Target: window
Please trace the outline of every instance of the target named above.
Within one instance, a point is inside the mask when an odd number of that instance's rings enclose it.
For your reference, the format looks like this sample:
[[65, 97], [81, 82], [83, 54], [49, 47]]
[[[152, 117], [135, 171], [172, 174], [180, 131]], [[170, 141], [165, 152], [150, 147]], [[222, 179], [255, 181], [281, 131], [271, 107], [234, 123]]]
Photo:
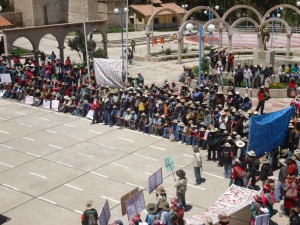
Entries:
[[172, 23], [177, 23], [177, 19], [174, 15], [172, 18]]
[[159, 18], [154, 18], [154, 24], [159, 24]]
[[138, 22], [142, 23], [140, 22], [142, 22], [142, 18], [140, 18], [142, 17], [138, 18]]

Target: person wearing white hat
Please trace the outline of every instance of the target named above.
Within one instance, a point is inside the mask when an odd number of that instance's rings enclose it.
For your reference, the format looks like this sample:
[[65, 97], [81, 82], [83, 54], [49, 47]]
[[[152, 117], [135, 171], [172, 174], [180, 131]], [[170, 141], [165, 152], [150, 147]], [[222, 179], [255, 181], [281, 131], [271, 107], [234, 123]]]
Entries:
[[225, 178], [231, 179], [232, 171], [232, 160], [234, 156], [234, 153], [232, 147], [230, 143], [226, 142], [223, 148], [222, 147], [221, 158], [220, 162], [223, 164], [224, 170], [224, 174]]
[[251, 184], [249, 187], [250, 189], [254, 189], [257, 187], [255, 186], [256, 180], [256, 173], [259, 168], [259, 161], [256, 157], [256, 153], [252, 150], [248, 152], [246, 157], [245, 162], [248, 168], [247, 174], [246, 175], [244, 179], [244, 187], [248, 187], [248, 183], [250, 180], [251, 178]]
[[81, 216], [81, 219], [82, 225], [87, 225], [91, 224], [92, 221], [94, 223], [92, 224], [97, 224], [98, 216], [97, 210], [93, 208], [93, 201], [87, 201], [86, 205], [86, 209]]
[[277, 184], [275, 190], [275, 194], [276, 202], [280, 202], [281, 199], [283, 194], [283, 185], [288, 175], [288, 169], [285, 158], [281, 158], [278, 160], [280, 167], [278, 178]]

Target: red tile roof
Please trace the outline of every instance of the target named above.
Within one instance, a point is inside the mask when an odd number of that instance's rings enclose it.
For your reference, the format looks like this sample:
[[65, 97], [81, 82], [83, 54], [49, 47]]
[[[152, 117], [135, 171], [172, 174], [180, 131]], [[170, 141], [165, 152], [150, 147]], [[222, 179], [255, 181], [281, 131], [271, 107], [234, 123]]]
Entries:
[[3, 17], [1, 15], [0, 17], [0, 27], [12, 26], [14, 24], [12, 24], [7, 20]]
[[[130, 5], [129, 7], [142, 14], [145, 16], [151, 16], [153, 11], [153, 13], [154, 13], [159, 10], [163, 8], [169, 8], [174, 10], [179, 14], [184, 14], [185, 12], [183, 8], [174, 3], [163, 3], [165, 4], [160, 4], [159, 8], [154, 6], [152, 9], [152, 5]], [[159, 13], [159, 15], [170, 15], [173, 13], [166, 11], [162, 11], [164, 12]]]

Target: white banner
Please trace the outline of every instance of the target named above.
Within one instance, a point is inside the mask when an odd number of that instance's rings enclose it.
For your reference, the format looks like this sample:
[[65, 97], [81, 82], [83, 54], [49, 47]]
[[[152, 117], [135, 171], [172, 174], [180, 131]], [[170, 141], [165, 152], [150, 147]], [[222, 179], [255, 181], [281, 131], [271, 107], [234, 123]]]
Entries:
[[44, 99], [43, 102], [43, 107], [47, 109], [50, 109], [51, 104], [51, 100]]
[[0, 74], [0, 84], [7, 83], [11, 83], [11, 75], [8, 73], [4, 74]]
[[54, 111], [58, 111], [59, 104], [59, 100], [52, 100], [52, 104], [51, 107]]
[[122, 88], [124, 87], [124, 83], [122, 80], [122, 60], [118, 59], [110, 59], [94, 58], [94, 67], [95, 71], [96, 81], [98, 85], [108, 85], [109, 87]]
[[25, 104], [31, 104], [29, 105], [33, 104], [33, 98], [35, 97], [31, 96], [26, 96], [25, 99]]
[[89, 110], [89, 111], [86, 116], [87, 118], [92, 120], [93, 119], [94, 111], [95, 110]]
[[212, 206], [202, 213], [191, 218], [186, 219], [186, 224], [201, 224], [201, 223], [205, 217], [211, 217], [213, 221], [213, 225], [214, 224], [218, 223], [218, 215], [221, 213], [225, 213], [228, 215], [232, 214], [238, 211], [248, 205], [252, 203], [255, 195], [259, 194], [259, 192], [252, 190], [244, 188], [238, 186], [233, 184], [228, 189]]

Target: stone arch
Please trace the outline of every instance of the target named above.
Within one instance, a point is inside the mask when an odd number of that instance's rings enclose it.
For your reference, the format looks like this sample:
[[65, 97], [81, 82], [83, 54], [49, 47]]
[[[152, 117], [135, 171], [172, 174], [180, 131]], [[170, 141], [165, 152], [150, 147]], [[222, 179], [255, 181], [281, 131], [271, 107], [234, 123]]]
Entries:
[[253, 7], [248, 5], [237, 5], [227, 10], [224, 14], [222, 18], [225, 21], [229, 14], [234, 11], [238, 9], [247, 9], [255, 13], [257, 16], [259, 20], [259, 23], [261, 23], [262, 19], [262, 17], [260, 13]]
[[183, 22], [187, 20], [192, 14], [193, 13], [200, 10], [205, 10], [209, 11], [214, 14], [215, 17], [219, 19], [221, 18], [217, 12], [217, 11], [212, 8], [208, 6], [199, 6], [195, 7], [188, 11], [184, 17], [183, 18]]
[[259, 24], [254, 20], [252, 18], [246, 17], [242, 17], [244, 18], [240, 18], [233, 23], [230, 28], [229, 33], [229, 34], [233, 34], [233, 31], [236, 26], [240, 23], [247, 21], [252, 23], [257, 29], [259, 28]]
[[177, 20], [178, 23], [181, 24], [181, 19], [179, 15], [175, 10], [168, 8], [164, 8], [160, 9], [153, 14], [150, 18], [146, 26], [147, 31], [148, 31], [147, 27], [148, 29], [152, 24], [154, 20], [154, 18], [162, 12], [167, 11], [171, 13], [176, 16]]
[[[206, 22], [203, 26], [204, 31], [205, 30], [207, 29], [208, 25], [213, 24], [215, 24], [217, 22], [222, 23], [224, 26], [225, 24], [225, 26], [228, 31], [230, 30], [230, 25], [225, 21], [221, 19], [223, 18], [218, 19], [217, 18], [210, 20]], [[221, 29], [223, 29], [223, 27], [218, 27]]]
[[168, 8], [162, 8], [154, 13], [150, 18], [146, 26], [146, 30], [147, 46], [147, 59], [151, 58], [150, 57], [150, 28], [153, 23], [155, 17], [160, 13], [165, 11], [170, 12], [174, 15], [175, 15], [177, 19], [177, 22], [180, 26], [181, 25], [182, 21], [179, 15], [175, 10]]
[[291, 28], [288, 23], [284, 20], [280, 18], [270, 18], [264, 21], [266, 24], [274, 21], [275, 22], [279, 22], [285, 26], [287, 33], [287, 35], [291, 35], [292, 34], [291, 29]]
[[[16, 40], [20, 39], [18, 38], [23, 38], [27, 39], [30, 43], [32, 47], [32, 51], [33, 51], [38, 48], [37, 47], [33, 40], [29, 37], [26, 35], [21, 35], [17, 36], [13, 38], [6, 41], [7, 45], [6, 50], [7, 53], [5, 54], [10, 54], [11, 51]], [[3, 35], [4, 39], [4, 43], [6, 39], [7, 38], [5, 34]]]
[[60, 41], [56, 34], [52, 33], [48, 32], [50, 33], [44, 34], [44, 35], [40, 37], [38, 44], [37, 42], [38, 49], [40, 49], [40, 45], [43, 38], [47, 35], [52, 35], [56, 40], [59, 45], [59, 43]]
[[277, 5], [271, 8], [266, 12], [262, 18], [262, 24], [266, 19], [268, 14], [269, 14], [273, 11], [281, 7], [286, 8], [290, 8], [288, 9], [294, 10], [300, 17], [300, 10], [296, 7], [292, 5], [288, 4], [281, 4]]

